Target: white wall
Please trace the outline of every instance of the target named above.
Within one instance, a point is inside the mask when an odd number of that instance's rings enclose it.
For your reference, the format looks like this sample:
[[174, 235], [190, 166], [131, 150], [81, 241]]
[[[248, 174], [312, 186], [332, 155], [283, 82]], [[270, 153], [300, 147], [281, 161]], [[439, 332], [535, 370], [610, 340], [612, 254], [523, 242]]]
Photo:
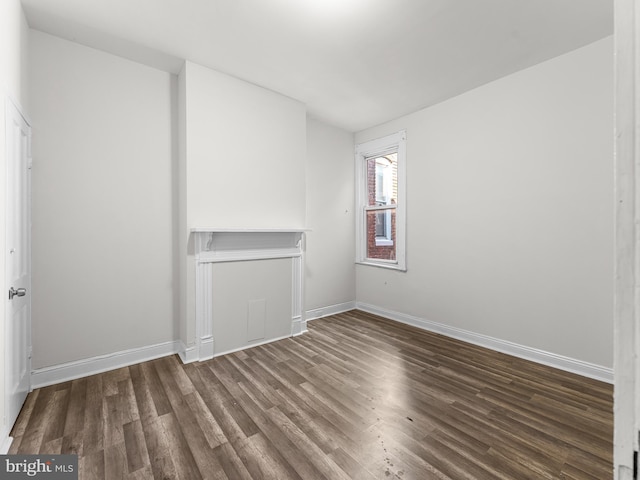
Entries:
[[181, 339], [186, 348], [195, 343], [195, 272], [193, 250], [187, 240], [191, 228], [200, 227], [235, 228], [303, 228], [305, 224], [305, 202], [306, 108], [302, 103], [274, 92], [187, 61], [179, 76], [180, 94], [184, 99], [184, 109], [181, 113], [180, 202], [182, 246], [181, 283]]
[[354, 165], [354, 138], [353, 134], [308, 117], [307, 124], [306, 211], [307, 225], [310, 230], [307, 234], [305, 264], [305, 286], [306, 308], [313, 315], [319, 316], [324, 314], [322, 308], [330, 312], [332, 307], [339, 309], [355, 301], [355, 266]]
[[355, 135], [357, 143], [398, 131], [407, 129], [408, 250], [406, 274], [367, 266], [357, 266], [357, 301], [606, 367], [612, 366], [613, 245], [613, 45], [610, 37], [583, 48], [509, 76], [435, 106]]
[[[2, 98], [0, 102], [0, 165], [0, 185], [5, 185], [6, 162], [5, 153], [5, 96], [7, 95], [15, 102], [21, 105], [24, 114], [29, 115], [29, 103], [27, 73], [28, 69], [26, 59], [29, 47], [28, 36], [29, 29], [20, 4], [19, 0], [3, 0], [0, 4], [0, 94]], [[0, 297], [0, 305], [3, 321], [0, 330], [0, 412], [4, 412], [5, 402], [5, 344], [4, 329], [7, 298], [3, 293]], [[5, 194], [0, 194], [0, 263], [1, 267], [0, 284], [0, 292], [7, 292], [9, 287], [6, 283], [5, 260], [5, 241], [6, 237], [5, 218]], [[7, 447], [6, 441], [11, 425], [4, 425], [4, 413], [0, 419], [0, 453], [4, 453]]]
[[186, 72], [187, 216], [189, 227], [206, 226], [256, 228], [305, 227], [305, 164], [306, 110], [304, 104], [276, 93], [187, 61]]
[[176, 136], [172, 121], [177, 78], [166, 73], [33, 30], [31, 37], [31, 75], [33, 131], [33, 368], [39, 368], [174, 340], [177, 336], [174, 314], [174, 232], [176, 217], [172, 185]]
[[[25, 112], [29, 110], [28, 81], [28, 52], [29, 28], [19, 0], [4, 0], [0, 6], [0, 63], [0, 86], [3, 96], [8, 94], [14, 101], [19, 103]], [[1, 119], [4, 123], [4, 111]]]

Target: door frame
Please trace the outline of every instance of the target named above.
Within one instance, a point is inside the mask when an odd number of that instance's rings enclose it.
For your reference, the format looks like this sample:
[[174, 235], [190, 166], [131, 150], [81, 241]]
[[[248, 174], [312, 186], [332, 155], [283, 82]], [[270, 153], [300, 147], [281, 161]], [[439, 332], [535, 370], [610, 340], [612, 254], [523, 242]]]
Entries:
[[640, 398], [640, 330], [639, 325], [640, 305], [640, 89], [638, 82], [640, 78], [640, 7], [636, 7], [636, 0], [614, 0], [615, 67], [615, 269], [614, 348], [614, 479], [619, 480], [631, 480], [636, 468], [638, 445]]

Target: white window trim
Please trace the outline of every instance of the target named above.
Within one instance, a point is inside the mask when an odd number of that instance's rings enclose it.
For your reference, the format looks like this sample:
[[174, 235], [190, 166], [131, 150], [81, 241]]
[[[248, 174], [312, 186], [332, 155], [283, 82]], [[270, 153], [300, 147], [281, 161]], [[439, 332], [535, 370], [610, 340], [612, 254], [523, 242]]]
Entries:
[[[356, 145], [355, 152], [356, 204], [356, 263], [360, 264], [406, 271], [406, 129], [393, 134]], [[365, 208], [368, 202], [368, 194], [366, 186], [367, 171], [365, 159], [373, 156], [382, 155], [397, 151], [398, 170], [397, 168], [398, 194], [396, 209], [396, 260], [392, 261], [380, 259], [366, 258], [367, 248], [366, 219]]]

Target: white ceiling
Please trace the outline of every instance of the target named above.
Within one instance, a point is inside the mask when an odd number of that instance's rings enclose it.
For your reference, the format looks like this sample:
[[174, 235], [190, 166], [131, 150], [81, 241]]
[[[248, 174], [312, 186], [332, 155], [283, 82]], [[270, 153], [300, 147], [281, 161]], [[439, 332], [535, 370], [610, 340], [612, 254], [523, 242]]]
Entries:
[[312, 116], [351, 131], [357, 131], [423, 108], [514, 72], [613, 34], [613, 0], [21, 0], [29, 23], [33, 28], [177, 73], [184, 59], [221, 71], [304, 102]]

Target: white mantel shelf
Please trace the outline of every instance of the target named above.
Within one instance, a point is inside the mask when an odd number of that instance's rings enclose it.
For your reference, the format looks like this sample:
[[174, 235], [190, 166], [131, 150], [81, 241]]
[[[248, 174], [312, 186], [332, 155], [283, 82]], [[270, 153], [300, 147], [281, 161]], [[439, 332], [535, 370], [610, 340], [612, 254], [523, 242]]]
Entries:
[[301, 256], [304, 249], [303, 240], [306, 229], [264, 228], [248, 228], [244, 229], [226, 228], [198, 227], [190, 229], [195, 237], [195, 248], [196, 258], [199, 263], [209, 263], [297, 257]]
[[229, 228], [207, 227], [195, 227], [190, 230], [193, 233], [301, 233], [309, 231], [311, 229], [299, 228]]
[[[307, 330], [303, 303], [304, 299], [303, 286], [304, 258], [304, 233], [310, 230], [301, 228], [238, 228], [194, 227], [189, 230], [194, 237], [194, 249], [196, 264], [196, 280], [195, 284], [196, 304], [196, 318], [197, 354], [198, 360], [205, 360], [224, 353], [214, 348], [212, 291], [213, 264], [221, 262], [242, 262], [262, 260], [291, 258], [292, 262], [292, 271], [291, 336], [301, 334]], [[276, 340], [278, 338], [268, 338], [264, 342]], [[256, 344], [247, 343], [246, 348]]]

